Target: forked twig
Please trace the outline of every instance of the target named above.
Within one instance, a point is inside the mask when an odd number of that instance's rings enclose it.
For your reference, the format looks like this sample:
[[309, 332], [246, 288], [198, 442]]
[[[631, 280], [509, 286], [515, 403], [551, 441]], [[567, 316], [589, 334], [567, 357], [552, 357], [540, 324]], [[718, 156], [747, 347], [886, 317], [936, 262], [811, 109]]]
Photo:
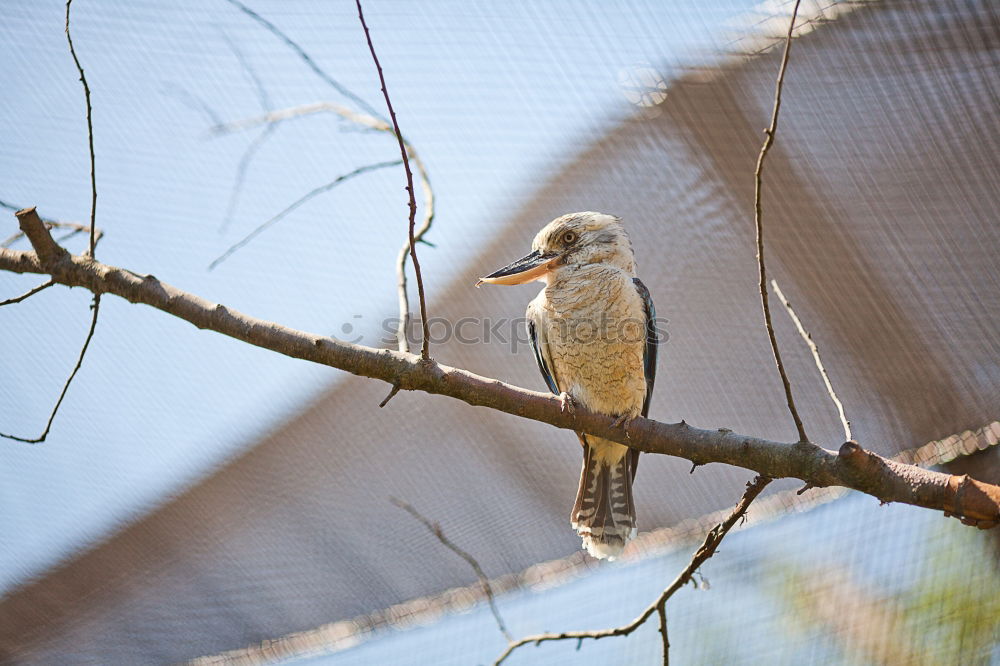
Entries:
[[[662, 607], [661, 625], [665, 630], [665, 604], [674, 593], [689, 582], [697, 569], [706, 561], [713, 556], [718, 546], [731, 529], [745, 514], [751, 503], [764, 489], [771, 482], [770, 478], [759, 476], [747, 484], [747, 488], [740, 500], [726, 519], [712, 528], [688, 564], [658, 598], [630, 623], [617, 627], [601, 630], [538, 634], [526, 637], [510, 643], [504, 653], [494, 662], [494, 666], [501, 664], [517, 648], [530, 643], [539, 644], [543, 642], [573, 639], [598, 639], [615, 636], [628, 636], [650, 618], [654, 612], [659, 612]], [[668, 659], [666, 652], [669, 646], [664, 629], [663, 638], [665, 652], [664, 661]]]
[[776, 280], [771, 279], [771, 285], [776, 295], [795, 325], [797, 330], [810, 349], [816, 366], [824, 382], [826, 389], [838, 412], [844, 432], [845, 441], [853, 440], [850, 422], [847, 418], [843, 405], [836, 393], [829, 378], [828, 374], [821, 359], [819, 349], [782, 292]]
[[514, 640], [503, 621], [495, 602], [495, 597], [488, 578], [476, 559], [472, 555], [460, 548], [445, 536], [439, 524], [431, 521], [418, 512], [411, 504], [391, 496], [390, 501], [395, 505], [405, 510], [421, 523], [444, 545], [470, 564], [478, 577], [485, 593], [492, 613], [500, 630], [509, 642]]
[[[91, 223], [89, 229], [89, 258], [94, 259], [98, 236], [96, 226], [97, 185], [91, 98], [91, 93], [81, 64], [77, 56], [72, 40], [70, 26], [70, 15], [72, 0], [67, 0], [66, 6], [65, 32], [70, 52], [80, 76], [80, 80], [84, 89], [87, 111], [86, 115], [91, 172]], [[101, 293], [94, 293], [92, 305], [92, 317], [88, 333], [82, 346], [75, 366], [68, 377], [52, 410], [42, 434], [36, 438], [25, 438], [0, 432], [0, 437], [27, 443], [41, 443], [47, 438], [55, 418], [71, 384], [82, 364], [96, 329], [99, 313]], [[44, 261], [42, 249], [47, 246], [62, 250], [51, 237], [48, 226], [39, 218], [35, 208], [20, 210], [17, 214], [23, 233], [29, 237], [39, 254], [40, 258]], [[33, 292], [43, 290], [48, 285], [43, 285]], [[21, 300], [33, 294], [29, 292]]]
[[776, 83], [774, 101], [770, 124], [764, 131], [766, 137], [759, 154], [755, 170], [755, 185], [754, 198], [757, 254], [759, 273], [759, 289], [765, 322], [774, 359], [783, 384], [787, 405], [796, 426], [800, 443], [805, 443], [809, 441], [794, 401], [789, 380], [782, 362], [774, 331], [769, 307], [764, 252], [763, 222], [761, 198], [762, 192], [762, 177], [765, 158], [775, 139], [777, 129], [783, 83], [789, 56], [795, 22], [801, 0], [796, 0], [789, 25], [784, 50]]
[[[412, 243], [421, 242], [432, 245], [423, 238], [433, 223], [435, 207], [433, 191], [427, 171], [414, 146], [393, 130], [393, 126], [369, 104], [323, 70], [303, 48], [275, 25], [237, 0], [227, 0], [274, 35], [295, 52], [304, 63], [325, 82], [340, 94], [354, 102], [365, 114], [337, 104], [325, 102], [267, 114], [261, 118], [227, 124], [217, 123], [213, 130], [217, 133], [234, 130], [261, 123], [267, 123], [270, 127], [284, 119], [321, 111], [330, 111], [348, 120], [369, 128], [394, 134], [405, 143], [404, 157], [408, 155], [419, 176], [424, 197], [424, 217], [420, 226], [402, 246], [396, 262], [399, 311], [399, 320], [397, 328], [397, 347], [402, 352], [409, 352], [408, 334], [410, 318], [410, 311], [407, 287], [406, 264]], [[418, 287], [421, 280], [418, 275]]]

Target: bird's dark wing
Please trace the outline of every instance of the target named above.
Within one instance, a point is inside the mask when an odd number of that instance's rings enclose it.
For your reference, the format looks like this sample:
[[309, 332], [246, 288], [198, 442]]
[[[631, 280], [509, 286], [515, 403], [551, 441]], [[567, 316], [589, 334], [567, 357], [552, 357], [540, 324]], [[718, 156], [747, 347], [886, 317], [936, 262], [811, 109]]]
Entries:
[[550, 391], [555, 394], [561, 394], [556, 379], [552, 371], [550, 370], [551, 366], [547, 343], [543, 340], [539, 340], [536, 324], [534, 318], [537, 316], [533, 309], [529, 309], [527, 319], [529, 338], [534, 355], [540, 371]]
[[[642, 416], [647, 417], [651, 400], [656, 374], [659, 338], [656, 327], [656, 315], [655, 308], [647, 288], [638, 278], [633, 278], [633, 282], [643, 302], [645, 319], [645, 334], [646, 340], [643, 358], [643, 362], [646, 385], [646, 392], [642, 409]], [[638, 450], [633, 449], [629, 451], [630, 476], [634, 479], [636, 474], [639, 454]]]
[[646, 393], [642, 410], [642, 416], [647, 417], [654, 385], [657, 366], [657, 359], [659, 339], [656, 327], [656, 311], [648, 290], [644, 284], [637, 278], [633, 278], [633, 282], [642, 300], [644, 306], [646, 337], [646, 341], [643, 360], [646, 385]]

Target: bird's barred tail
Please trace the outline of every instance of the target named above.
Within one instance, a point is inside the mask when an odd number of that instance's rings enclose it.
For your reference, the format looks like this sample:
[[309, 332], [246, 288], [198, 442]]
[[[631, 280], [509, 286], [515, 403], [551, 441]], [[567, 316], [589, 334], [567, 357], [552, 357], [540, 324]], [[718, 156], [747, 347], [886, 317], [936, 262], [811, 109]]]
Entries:
[[620, 555], [627, 540], [633, 538], [636, 532], [635, 512], [632, 492], [633, 468], [636, 461], [627, 448], [619, 444], [590, 437], [583, 437], [584, 457], [579, 488], [570, 523], [581, 537], [585, 548], [593, 557], [612, 560]]

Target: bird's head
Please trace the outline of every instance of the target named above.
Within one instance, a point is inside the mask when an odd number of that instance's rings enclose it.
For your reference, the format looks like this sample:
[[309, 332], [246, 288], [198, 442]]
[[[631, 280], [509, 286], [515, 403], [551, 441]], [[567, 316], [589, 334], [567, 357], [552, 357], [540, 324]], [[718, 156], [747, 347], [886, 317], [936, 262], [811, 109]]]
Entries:
[[633, 275], [635, 271], [634, 258], [630, 240], [621, 222], [617, 217], [597, 212], [581, 212], [564, 215], [547, 224], [534, 238], [530, 254], [480, 279], [477, 286], [483, 283], [506, 285], [516, 285], [538, 280], [547, 282], [558, 274], [592, 264], [610, 264]]

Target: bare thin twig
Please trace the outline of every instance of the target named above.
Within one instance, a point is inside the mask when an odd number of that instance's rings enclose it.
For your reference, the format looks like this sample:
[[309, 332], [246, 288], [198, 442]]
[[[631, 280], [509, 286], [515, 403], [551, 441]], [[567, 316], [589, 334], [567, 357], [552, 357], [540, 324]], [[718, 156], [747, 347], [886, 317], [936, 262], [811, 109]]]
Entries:
[[790, 303], [783, 294], [776, 280], [771, 279], [771, 285], [776, 295], [795, 325], [797, 330], [810, 349], [817, 368], [823, 380], [829, 396], [837, 409], [844, 431], [845, 441], [853, 440], [850, 422], [847, 418], [844, 408], [833, 387], [821, 358], [818, 347], [796, 314]]
[[61, 392], [51, 412], [44, 430], [38, 438], [25, 438], [0, 432], [0, 437], [6, 438], [21, 442], [32, 444], [44, 442], [48, 436], [57, 413], [63, 401], [74, 378], [82, 365], [85, 355], [95, 331], [98, 318], [101, 294], [95, 292], [91, 306], [92, 312], [92, 317], [89, 330], [81, 349], [75, 366], [64, 384]]
[[89, 250], [91, 256], [95, 256], [96, 238], [95, 239], [97, 194], [96, 171], [96, 165], [92, 116], [91, 93], [84, 71], [76, 53], [71, 36], [70, 23], [70, 11], [72, 0], [67, 0], [66, 5], [65, 33], [71, 54], [80, 76], [80, 80], [84, 89], [86, 104], [86, 114], [91, 173], [91, 187], [92, 193]]
[[46, 282], [33, 288], [21, 295], [13, 298], [2, 301], [0, 301], [0, 306], [3, 306], [18, 303], [56, 284], [55, 281], [50, 279]]
[[666, 603], [665, 600], [657, 607], [660, 623], [660, 630], [663, 648], [663, 666], [669, 666], [669, 642], [667, 628]]
[[299, 207], [313, 198], [332, 189], [342, 183], [364, 173], [380, 169], [400, 165], [400, 160], [389, 161], [366, 165], [358, 168], [308, 192], [277, 214], [258, 226], [229, 248], [209, 264], [208, 270], [212, 270], [224, 261], [230, 256], [268, 228], [282, 219]]
[[[409, 329], [410, 313], [407, 284], [406, 267], [407, 258], [411, 246], [409, 242], [401, 247], [397, 260], [397, 287], [400, 317], [397, 332], [397, 343], [399, 351], [409, 352], [409, 345], [407, 334]], [[412, 242], [419, 242], [424, 241], [424, 236], [431, 227], [435, 212], [434, 194], [424, 164], [411, 144], [406, 142], [407, 151], [419, 174], [424, 198], [424, 216], [422, 224], [412, 237]], [[424, 339], [428, 339], [425, 326]]]
[[[518, 647], [531, 643], [537, 645], [543, 642], [571, 639], [598, 639], [614, 636], [627, 636], [648, 620], [654, 612], [659, 612], [661, 607], [665, 608], [666, 601], [679, 589], [689, 582], [697, 569], [714, 554], [718, 546], [734, 525], [742, 518], [753, 501], [772, 480], [763, 476], [759, 476], [747, 484], [747, 489], [738, 503], [726, 519], [711, 529], [689, 563], [655, 601], [630, 623], [617, 627], [601, 630], [535, 634], [512, 642], [493, 664], [498, 666]], [[661, 618], [661, 625], [664, 629], [663, 637], [665, 648], [668, 646], [665, 629], [665, 609]]]
[[378, 404], [379, 408], [384, 408], [392, 398], [399, 392], [400, 388], [399, 384], [393, 384], [389, 392], [383, 400]]
[[789, 56], [795, 22], [801, 0], [796, 0], [790, 21], [783, 54], [775, 88], [775, 94], [770, 126], [764, 130], [766, 137], [759, 154], [755, 170], [755, 189], [754, 196], [757, 255], [759, 271], [759, 289], [764, 317], [772, 351], [783, 385], [788, 407], [797, 429], [800, 443], [808, 442], [808, 438], [794, 402], [790, 383], [782, 362], [774, 331], [769, 307], [764, 252], [762, 205], [762, 177], [765, 158], [773, 143], [776, 135], [783, 83]]
[[[414, 189], [413, 176], [410, 166], [406, 143], [400, 130], [397, 118], [390, 99], [383, 71], [375, 50], [368, 27], [365, 21], [360, 0], [356, 0], [359, 18], [379, 77], [381, 88], [398, 143], [406, 175], [409, 204], [408, 248], [416, 279], [422, 329], [421, 358], [425, 360], [429, 359], [428, 347], [429, 343], [429, 334], [423, 280], [416, 251], [415, 222], [417, 208]], [[400, 284], [405, 298], [405, 273], [401, 272]], [[405, 330], [398, 343], [403, 346], [405, 338]], [[403, 319], [408, 316], [407, 312]]]
[[414, 518], [420, 522], [446, 547], [454, 552], [470, 564], [479, 579], [493, 615], [500, 631], [509, 641], [514, 640], [503, 621], [495, 602], [495, 597], [488, 578], [476, 559], [470, 554], [459, 547], [446, 537], [440, 525], [431, 521], [418, 512], [411, 504], [391, 496], [390, 501], [395, 505], [410, 513]]

